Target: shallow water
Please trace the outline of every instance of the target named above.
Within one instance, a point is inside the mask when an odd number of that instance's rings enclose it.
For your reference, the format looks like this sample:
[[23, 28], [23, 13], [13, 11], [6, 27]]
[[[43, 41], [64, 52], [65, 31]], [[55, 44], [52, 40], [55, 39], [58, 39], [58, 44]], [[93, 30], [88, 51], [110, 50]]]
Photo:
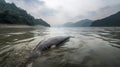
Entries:
[[47, 51], [34, 61], [32, 67], [120, 67], [120, 28], [117, 27], [101, 28], [94, 27], [90, 28], [89, 27], [83, 28], [75, 27], [77, 28], [45, 28], [41, 27], [43, 28], [0, 28], [0, 67], [20, 67], [20, 65], [26, 61], [26, 59], [34, 48], [41, 40], [46, 39], [50, 37], [57, 36], [71, 36], [70, 40], [63, 45], [65, 46], [61, 46], [60, 48], [53, 48]]

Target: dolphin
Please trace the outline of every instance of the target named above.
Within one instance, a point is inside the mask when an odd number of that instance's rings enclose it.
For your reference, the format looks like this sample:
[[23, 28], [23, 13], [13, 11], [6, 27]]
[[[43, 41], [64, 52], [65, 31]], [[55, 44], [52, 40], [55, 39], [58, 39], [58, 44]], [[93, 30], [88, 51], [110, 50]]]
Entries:
[[40, 54], [49, 49], [53, 46], [58, 47], [62, 46], [68, 39], [69, 41], [70, 36], [55, 36], [57, 37], [52, 37], [41, 41], [33, 50], [29, 57], [29, 59], [35, 58], [39, 56]]
[[41, 41], [33, 50], [32, 52], [27, 59], [27, 62], [24, 64], [27, 65], [27, 66], [24, 67], [31, 67], [29, 66], [28, 65], [29, 65], [37, 58], [41, 55], [40, 54], [49, 49], [53, 46], [58, 47], [62, 46], [65, 42], [69, 40], [70, 36], [55, 36], [57, 37], [52, 37]]

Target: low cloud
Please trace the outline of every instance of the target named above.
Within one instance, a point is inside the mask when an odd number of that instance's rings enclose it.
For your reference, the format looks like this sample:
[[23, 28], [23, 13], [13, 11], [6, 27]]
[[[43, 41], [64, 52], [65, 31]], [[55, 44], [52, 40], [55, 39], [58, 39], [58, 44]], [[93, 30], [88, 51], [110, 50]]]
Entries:
[[117, 1], [113, 0], [6, 0], [6, 1], [11, 3], [11, 2], [15, 3], [18, 7], [20, 7], [24, 9], [29, 13], [35, 17], [37, 18], [41, 18], [45, 20], [49, 23], [53, 25], [63, 24], [63, 23], [67, 22], [71, 21], [69, 22], [74, 22], [80, 20], [88, 18], [88, 19], [92, 19], [94, 20], [103, 18], [115, 13], [119, 11], [120, 11], [120, 0], [115, 0]]

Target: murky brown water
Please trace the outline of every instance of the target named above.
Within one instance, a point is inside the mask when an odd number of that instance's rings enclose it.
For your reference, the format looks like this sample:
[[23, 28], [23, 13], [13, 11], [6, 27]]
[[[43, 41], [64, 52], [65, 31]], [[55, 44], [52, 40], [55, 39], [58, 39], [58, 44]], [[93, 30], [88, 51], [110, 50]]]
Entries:
[[32, 50], [40, 41], [49, 37], [56, 36], [62, 36], [60, 35], [68, 36], [72, 36], [69, 41], [64, 44], [65, 45], [59, 48], [53, 48], [47, 51], [43, 54], [37, 59], [33, 62], [33, 66], [31, 67], [120, 67], [120, 28], [81, 28], [77, 27], [79, 28], [0, 28], [0, 67], [20, 67], [20, 65], [26, 61], [26, 59], [29, 55]]

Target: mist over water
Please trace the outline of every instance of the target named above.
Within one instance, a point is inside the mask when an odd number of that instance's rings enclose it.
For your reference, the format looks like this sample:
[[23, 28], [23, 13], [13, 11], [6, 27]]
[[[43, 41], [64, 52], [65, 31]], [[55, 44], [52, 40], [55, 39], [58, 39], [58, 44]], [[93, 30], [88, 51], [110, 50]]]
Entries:
[[20, 65], [26, 61], [26, 59], [34, 48], [41, 40], [46, 39], [50, 37], [59, 36], [71, 36], [70, 40], [64, 44], [64, 45], [59, 48], [53, 48], [45, 52], [37, 59], [33, 62], [33, 66], [31, 67], [120, 67], [120, 28], [118, 27], [103, 27], [105, 28], [94, 27], [88, 28], [90, 27], [79, 27], [71, 28], [73, 27], [65, 28], [56, 28], [58, 27], [51, 28], [47, 28], [41, 27], [43, 28], [0, 28], [0, 67], [19, 67]]

